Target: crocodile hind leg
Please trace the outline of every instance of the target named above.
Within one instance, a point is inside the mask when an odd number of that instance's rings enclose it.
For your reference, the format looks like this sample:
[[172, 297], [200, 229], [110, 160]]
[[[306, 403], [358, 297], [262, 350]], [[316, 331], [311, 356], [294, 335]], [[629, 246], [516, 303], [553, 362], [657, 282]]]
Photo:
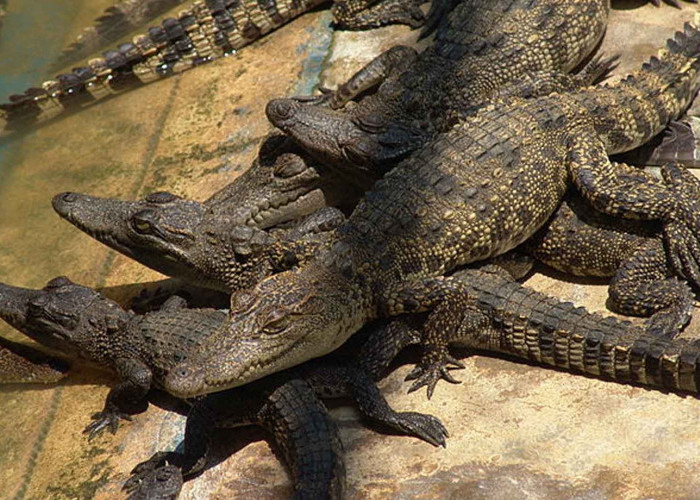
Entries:
[[700, 200], [693, 191], [680, 182], [672, 183], [673, 179], [692, 175], [673, 165], [664, 166], [662, 171], [666, 184], [659, 180], [643, 179], [638, 176], [625, 175], [626, 169], [610, 162], [606, 154], [604, 145], [593, 133], [579, 130], [577, 135], [573, 136], [569, 159], [569, 171], [575, 185], [592, 206], [602, 212], [613, 216], [630, 219], [659, 220], [662, 225], [667, 255], [675, 272], [693, 282], [700, 282], [700, 243], [697, 238], [700, 233]]
[[338, 0], [333, 6], [331, 10], [334, 17], [336, 27], [343, 29], [350, 29], [355, 30], [375, 28], [390, 24], [405, 24], [414, 28], [421, 27], [426, 18], [418, 5], [424, 2], [420, 0]]
[[[341, 498], [345, 483], [344, 453], [336, 425], [330, 418], [325, 407], [317, 398], [313, 390], [304, 381], [293, 379], [275, 389], [267, 397], [254, 390], [237, 390], [214, 394], [196, 403], [188, 416], [185, 433], [184, 453], [170, 452], [159, 452], [135, 467], [122, 488], [131, 494], [129, 499], [148, 498], [175, 498], [182, 484], [182, 478], [189, 478], [200, 472], [206, 466], [211, 446], [214, 429], [255, 424], [262, 426], [271, 434], [275, 445], [281, 452], [292, 472], [295, 494], [302, 498]], [[165, 490], [174, 496], [168, 497], [154, 495]]]
[[694, 296], [688, 285], [675, 277], [668, 277], [666, 255], [661, 241], [652, 238], [643, 244], [618, 270], [610, 285], [609, 292], [611, 309], [623, 314], [645, 317], [649, 316], [647, 332], [672, 338], [689, 322], [694, 302]]

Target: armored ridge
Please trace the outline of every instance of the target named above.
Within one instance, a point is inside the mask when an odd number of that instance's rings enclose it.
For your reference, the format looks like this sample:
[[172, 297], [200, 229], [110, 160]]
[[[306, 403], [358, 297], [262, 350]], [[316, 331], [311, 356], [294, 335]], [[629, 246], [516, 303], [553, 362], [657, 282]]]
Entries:
[[22, 95], [10, 96], [10, 103], [0, 106], [4, 115], [4, 131], [10, 131], [20, 126], [51, 119], [66, 110], [77, 109], [124, 90], [186, 70], [234, 52], [290, 20], [320, 4], [323, 0], [283, 1], [262, 6], [255, 2], [242, 2], [214, 0], [206, 2], [196, 2], [179, 13], [178, 17], [165, 19], [160, 26], [148, 28], [148, 33], [135, 36], [132, 43], [120, 44], [117, 49], [105, 52], [103, 56], [89, 61], [88, 66], [74, 69], [70, 74], [59, 75], [55, 80], [44, 82], [41, 88], [31, 88]]
[[271, 122], [293, 138], [304, 148], [324, 161], [341, 168], [383, 173], [438, 132], [445, 132], [462, 116], [487, 102], [505, 86], [553, 72], [568, 72], [588, 56], [604, 34], [609, 12], [609, 0], [468, 0], [459, 3], [439, 26], [434, 44], [420, 54], [406, 47], [397, 47], [380, 55], [335, 92], [321, 98], [333, 108], [338, 108], [362, 92], [377, 87], [375, 91], [344, 111], [309, 105], [292, 99], [280, 99], [269, 102], [266, 112]]
[[648, 334], [644, 327], [636, 326], [629, 322], [586, 312], [584, 308], [552, 298], [492, 274], [472, 271], [457, 275], [464, 279], [466, 285], [477, 297], [478, 313], [464, 322], [465, 327], [461, 328], [452, 339], [455, 344], [471, 348], [504, 353], [566, 370], [624, 383], [631, 383], [668, 390], [700, 394], [700, 342], [693, 340], [670, 339]]
[[[252, 290], [232, 295], [230, 320], [185, 363], [166, 377], [165, 386], [176, 394], [188, 396], [232, 387], [337, 348], [370, 318], [428, 310], [432, 312], [427, 323], [419, 383], [427, 385], [430, 392], [439, 378], [446, 377], [447, 355], [444, 338], [459, 321], [457, 312], [472, 302], [459, 283], [442, 275], [454, 268], [506, 252], [530, 237], [554, 212], [572, 183], [598, 210], [617, 217], [659, 220], [675, 271], [685, 276], [696, 276], [698, 222], [692, 199], [664, 183], [626, 177], [623, 170], [609, 162], [606, 153], [621, 152], [649, 139], [680, 113], [697, 90], [700, 59], [700, 31], [688, 25], [653, 68], [646, 66], [621, 85], [600, 87], [569, 94], [491, 104], [433, 141], [391, 171], [362, 200], [346, 224], [337, 229], [333, 247], [302, 268], [265, 279]], [[649, 114], [640, 129], [636, 120], [616, 119], [632, 106]], [[664, 87], [649, 87], [664, 78]]]
[[186, 2], [188, 0], [123, 0], [106, 9], [102, 15], [96, 19], [94, 25], [84, 29], [74, 42], [63, 51], [51, 68], [54, 71], [62, 69], [68, 65], [96, 53], [101, 48], [116, 41], [134, 31], [149, 21], [175, 7]]
[[[313, 175], [306, 170], [316, 171], [297, 156], [296, 161], [284, 161], [285, 167], [293, 166], [294, 171], [305, 165], [290, 192], [288, 184], [275, 176], [269, 177], [260, 163], [255, 163], [248, 172], [253, 175], [240, 177], [220, 192], [227, 196], [216, 196], [216, 208], [199, 209], [200, 205], [166, 193], [156, 193], [136, 202], [97, 198], [73, 193], [60, 194], [54, 198], [54, 207], [60, 215], [101, 242], [161, 272], [190, 284], [230, 292], [254, 286], [261, 278], [304, 264], [329, 241], [330, 231], [346, 221], [341, 213], [320, 203], [317, 212], [305, 218], [297, 218], [295, 204], [281, 205], [275, 200], [288, 199], [286, 194], [306, 186], [311, 190], [329, 174]], [[595, 211], [573, 190], [556, 213], [539, 232], [517, 249], [562, 272], [579, 276], [613, 277], [610, 288], [610, 306], [613, 311], [636, 316], [653, 316], [653, 331], [668, 335], [676, 333], [688, 321], [693, 303], [693, 293], [668, 265], [659, 225], [627, 220], [618, 220]], [[263, 231], [247, 226], [256, 221], [239, 215], [256, 213], [248, 204], [263, 206], [278, 205], [276, 217], [294, 219], [286, 229], [274, 228]], [[689, 199], [700, 199], [700, 183], [693, 175], [683, 175], [679, 180], [679, 187]], [[627, 175], [637, 177], [642, 181], [651, 179], [645, 172], [629, 167]], [[326, 192], [327, 201], [337, 197]], [[352, 199], [346, 189], [343, 193]]]

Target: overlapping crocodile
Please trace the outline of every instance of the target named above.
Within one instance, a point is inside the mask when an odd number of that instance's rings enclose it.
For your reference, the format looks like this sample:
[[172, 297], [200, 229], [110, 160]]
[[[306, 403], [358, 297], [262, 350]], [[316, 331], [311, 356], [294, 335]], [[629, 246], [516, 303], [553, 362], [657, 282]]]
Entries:
[[[610, 162], [606, 155], [630, 150], [657, 134], [686, 108], [700, 84], [700, 32], [689, 24], [668, 43], [665, 51], [619, 83], [528, 100], [515, 98], [489, 105], [428, 144], [378, 182], [336, 234], [331, 248], [297, 270], [281, 273], [262, 281], [253, 289], [232, 294], [230, 320], [189, 359], [165, 378], [167, 389], [184, 397], [236, 386], [335, 349], [372, 317], [431, 310], [424, 339], [426, 351], [420, 364], [417, 385], [427, 385], [430, 393], [440, 377], [448, 377], [446, 366], [450, 360], [445, 340], [460, 321], [459, 311], [469, 308], [474, 302], [460, 283], [443, 275], [455, 267], [501, 254], [523, 242], [548, 220], [570, 185], [574, 185], [594, 207], [611, 215], [660, 221], [673, 270], [686, 277], [697, 276], [697, 260], [700, 255], [694, 201], [674, 186], [630, 176]], [[670, 184], [680, 174], [670, 167], [665, 172]]]
[[[343, 489], [344, 475], [342, 451], [335, 427], [314, 395], [325, 397], [352, 397], [365, 417], [403, 433], [415, 436], [434, 445], [444, 445], [446, 432], [440, 421], [431, 416], [412, 412], [394, 412], [372, 382], [381, 376], [396, 353], [390, 349], [364, 349], [360, 347], [361, 357], [351, 363], [338, 356], [335, 360], [321, 360], [275, 376], [242, 389], [196, 402], [188, 420], [186, 456], [179, 458], [167, 453], [169, 464], [178, 463], [187, 476], [200, 472], [205, 463], [213, 428], [257, 424], [269, 430], [291, 466], [299, 494], [339, 496]], [[93, 437], [108, 427], [115, 433], [120, 419], [130, 419], [129, 415], [143, 409], [147, 394], [152, 387], [157, 387], [170, 369], [219, 326], [225, 318], [225, 312], [208, 309], [186, 309], [178, 302], [171, 302], [163, 310], [139, 316], [124, 310], [117, 304], [93, 290], [61, 277], [49, 281], [45, 288], [38, 290], [26, 289], [0, 284], [0, 317], [36, 341], [78, 360], [84, 360], [116, 372], [122, 381], [107, 395], [104, 409], [93, 416], [94, 422], [85, 429]], [[382, 338], [391, 338], [390, 330], [382, 330]], [[134, 479], [126, 486], [137, 487]], [[355, 360], [350, 350], [345, 356]], [[158, 461], [167, 457], [158, 455]]]

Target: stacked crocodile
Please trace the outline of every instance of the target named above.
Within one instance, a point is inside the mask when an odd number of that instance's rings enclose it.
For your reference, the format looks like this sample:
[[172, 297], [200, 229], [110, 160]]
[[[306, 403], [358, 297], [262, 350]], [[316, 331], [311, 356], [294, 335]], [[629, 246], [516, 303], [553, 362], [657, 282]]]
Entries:
[[[443, 444], [446, 431], [433, 416], [393, 413], [371, 382], [406, 344], [422, 343], [425, 355], [409, 378], [417, 379], [411, 390], [427, 385], [429, 397], [440, 378], [456, 382], [447, 369], [463, 365], [448, 354], [448, 343], [506, 353], [575, 372], [697, 394], [700, 390], [700, 342], [674, 338], [689, 319], [694, 298], [688, 285], [700, 286], [699, 181], [678, 166], [667, 165], [661, 180], [606, 158], [641, 145], [680, 115], [700, 87], [700, 30], [688, 25], [669, 42], [664, 53], [615, 85], [587, 86], [608, 70], [611, 60], [594, 60], [574, 77], [563, 75], [590, 54], [604, 30], [609, 6], [605, 0], [504, 0], [497, 2], [464, 0], [442, 18], [443, 3], [435, 4], [431, 21], [438, 25], [435, 43], [420, 55], [399, 47], [381, 56], [337, 91], [316, 99], [272, 101], [267, 115], [293, 139], [270, 138], [249, 173], [202, 204], [158, 192], [139, 202], [121, 202], [65, 192], [54, 199], [54, 207], [64, 218], [117, 250], [185, 282], [231, 293], [231, 313], [182, 309], [174, 298], [160, 311], [136, 317], [89, 290], [58, 278], [40, 292], [4, 287], [5, 319], [41, 343], [113, 368], [123, 379], [88, 429], [94, 433], [116, 424], [142, 402], [152, 383], [183, 397], [217, 392], [195, 405], [188, 420], [185, 456], [160, 453], [138, 467], [126, 487], [139, 495], [177, 495], [181, 475], [200, 471], [206, 459], [210, 427], [255, 422], [270, 428], [294, 471], [298, 496], [339, 495], [342, 490], [342, 457], [334, 429], [313, 394], [351, 394], [365, 415], [434, 444]], [[514, 281], [529, 269], [522, 253], [574, 274], [612, 276], [611, 301], [620, 312], [651, 317], [644, 326], [602, 317], [525, 288]], [[360, 347], [350, 346], [349, 360], [325, 358], [310, 365], [301, 363], [336, 349], [372, 319], [399, 316], [371, 331]], [[338, 174], [365, 186], [387, 171], [346, 219], [343, 212], [357, 203], [358, 194], [338, 185]], [[232, 396], [223, 389], [234, 389], [244, 408], [227, 408]], [[653, 226], [633, 224], [623, 219], [654, 221]], [[396, 57], [413, 60], [407, 70]]]

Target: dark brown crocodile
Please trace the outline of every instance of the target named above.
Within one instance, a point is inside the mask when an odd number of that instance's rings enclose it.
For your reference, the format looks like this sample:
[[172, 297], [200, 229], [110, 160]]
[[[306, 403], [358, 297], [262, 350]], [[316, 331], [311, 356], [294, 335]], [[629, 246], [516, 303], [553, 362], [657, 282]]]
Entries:
[[[181, 465], [186, 476], [194, 474], [205, 467], [212, 428], [257, 424], [271, 431], [293, 469], [297, 488], [316, 493], [341, 488], [344, 477], [338, 477], [338, 467], [342, 467], [342, 454], [333, 425], [329, 422], [322, 405], [303, 393], [303, 386], [311, 388], [321, 397], [349, 397], [357, 401], [360, 412], [366, 417], [400, 432], [420, 438], [434, 445], [444, 445], [446, 432], [440, 421], [431, 416], [410, 412], [394, 412], [381, 395], [372, 380], [380, 377], [395, 354], [390, 346], [370, 353], [360, 347], [361, 360], [351, 351], [333, 360], [319, 360], [212, 399], [207, 398], [194, 404], [192, 423], [187, 427], [198, 436], [187, 450], [186, 459]], [[93, 416], [94, 422], [85, 429], [93, 437], [107, 428], [116, 431], [119, 420], [143, 409], [149, 389], [158, 387], [170, 368], [187, 357], [188, 352], [219, 327], [226, 316], [225, 312], [209, 309], [186, 309], [173, 302], [162, 310], [141, 316], [134, 315], [92, 289], [75, 284], [65, 277], [53, 279], [41, 290], [26, 289], [0, 284], [0, 317], [36, 341], [75, 359], [86, 361], [117, 372], [121, 381], [108, 395], [104, 409]], [[326, 479], [322, 482], [309, 483], [301, 477], [313, 477], [321, 473]], [[382, 337], [391, 337], [390, 332], [382, 331]], [[319, 433], [313, 435], [317, 423]]]
[[[296, 140], [300, 145], [323, 161], [340, 169], [382, 174], [438, 132], [445, 132], [462, 117], [471, 114], [512, 85], [519, 86], [541, 81], [543, 77], [555, 79], [577, 67], [592, 51], [605, 31], [611, 0], [466, 0], [453, 3], [457, 5], [439, 26], [434, 44], [418, 55], [409, 47], [397, 46], [380, 55], [334, 92], [326, 94], [319, 99], [287, 98], [270, 101], [266, 111], [271, 122]], [[584, 75], [578, 79], [584, 83], [599, 75]], [[357, 96], [362, 98], [343, 109], [338, 109]], [[317, 106], [318, 101], [329, 106]]]
[[674, 180], [686, 174], [676, 167], [663, 170], [668, 183], [626, 175], [627, 170], [609, 162], [607, 155], [630, 150], [650, 139], [684, 111], [700, 86], [700, 32], [687, 23], [661, 54], [615, 85], [601, 85], [580, 91], [524, 100], [515, 98], [488, 105], [428, 144], [392, 170], [367, 193], [348, 221], [336, 231], [333, 245], [304, 266], [265, 279], [253, 289], [232, 294], [230, 319], [183, 363], [165, 378], [166, 389], [179, 396], [191, 396], [236, 386], [334, 350], [371, 318], [430, 310], [417, 386], [427, 385], [429, 394], [440, 377], [447, 377], [448, 354], [445, 339], [460, 321], [457, 312], [474, 302], [460, 283], [443, 275], [454, 268], [504, 253], [530, 238], [553, 214], [570, 186], [575, 186], [595, 208], [612, 216], [659, 221], [673, 270], [698, 282], [700, 251], [697, 200], [688, 197]]
[[[115, 94], [192, 68], [233, 53], [298, 16], [322, 4], [326, 0], [278, 0], [241, 2], [237, 0], [198, 0], [188, 4], [174, 17], [165, 18], [160, 25], [148, 28], [147, 32], [135, 36], [132, 42], [124, 43], [66, 74], [60, 74], [55, 79], [44, 82], [40, 88], [30, 88], [20, 95], [11, 95], [8, 103], [0, 104], [0, 134], [6, 134], [24, 127], [44, 122], [68, 112], [77, 111]], [[383, 22], [404, 22], [415, 25], [421, 24], [421, 11], [413, 0], [341, 0], [334, 10], [340, 24], [347, 27], [374, 26]], [[395, 7], [387, 11], [381, 7], [384, 1]]]
[[[330, 239], [330, 231], [346, 221], [343, 214], [330, 208], [320, 208], [313, 215], [297, 219], [290, 228], [263, 230], [241, 224], [227, 213], [246, 213], [246, 198], [235, 196], [227, 197], [218, 204], [216, 211], [206, 210], [197, 203], [161, 192], [136, 202], [99, 198], [73, 193], [66, 193], [55, 196], [54, 207], [60, 215], [103, 243], [151, 267], [188, 284], [230, 292], [254, 286], [260, 279], [305, 263]], [[688, 286], [678, 279], [666, 259], [660, 226], [646, 222], [616, 220], [594, 210], [573, 190], [557, 212], [541, 230], [517, 249], [558, 270], [576, 276], [612, 277], [609, 307], [618, 313], [639, 316], [654, 316], [655, 330], [661, 333], [676, 333], [689, 320], [694, 297]], [[274, 199], [283, 198], [284, 194], [276, 195], [268, 182], [257, 188], [254, 183], [245, 182], [249, 200], [259, 203], [271, 195]], [[689, 175], [683, 187], [690, 197], [700, 198], [700, 181]], [[324, 199], [339, 198], [345, 193], [352, 200], [352, 194], [346, 189]], [[647, 176], [639, 170], [630, 168], [628, 175]], [[279, 215], [295, 213], [281, 206], [277, 209]], [[311, 183], [318, 184], [317, 175], [307, 175]], [[255, 163], [249, 172], [254, 172], [261, 167]], [[249, 176], [265, 181], [266, 176]], [[301, 156], [295, 159], [303, 165]]]

